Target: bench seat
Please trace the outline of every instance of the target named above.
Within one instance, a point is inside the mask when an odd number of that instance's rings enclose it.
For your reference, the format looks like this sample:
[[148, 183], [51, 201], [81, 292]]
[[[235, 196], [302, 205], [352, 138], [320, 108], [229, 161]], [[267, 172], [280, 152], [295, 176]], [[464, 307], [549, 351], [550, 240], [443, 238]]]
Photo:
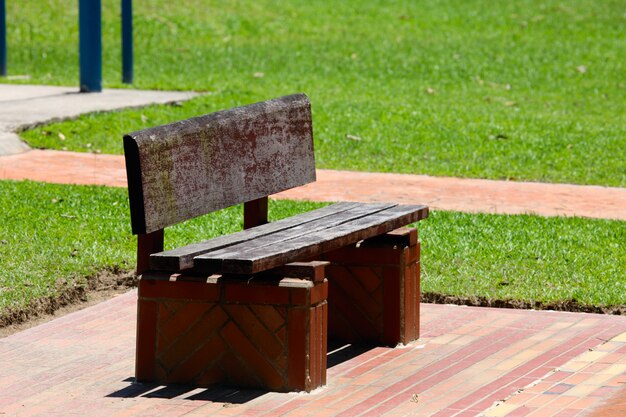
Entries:
[[173, 272], [189, 269], [202, 273], [231, 274], [253, 274], [265, 271], [290, 263], [314, 258], [326, 253], [390, 231], [425, 218], [428, 213], [428, 207], [421, 205], [406, 205], [375, 203], [338, 203], [317, 210], [229, 235], [163, 252], [152, 254], [149, 259], [152, 270]]

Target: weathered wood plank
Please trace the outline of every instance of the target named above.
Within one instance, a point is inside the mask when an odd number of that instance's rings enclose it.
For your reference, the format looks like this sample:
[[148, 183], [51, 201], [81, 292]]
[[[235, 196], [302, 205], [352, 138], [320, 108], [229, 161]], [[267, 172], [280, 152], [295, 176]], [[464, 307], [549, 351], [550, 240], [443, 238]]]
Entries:
[[372, 203], [370, 204], [358, 204], [345, 211], [338, 212], [330, 216], [326, 216], [309, 222], [298, 224], [292, 222], [292, 226], [283, 230], [274, 233], [261, 236], [211, 252], [211, 258], [218, 258], [223, 254], [229, 255], [235, 253], [245, 252], [253, 248], [256, 250], [266, 246], [274, 246], [283, 242], [314, 233], [322, 232], [326, 230], [373, 214], [398, 205], [394, 203]]
[[422, 219], [428, 216], [428, 207], [420, 205], [399, 205], [340, 225], [261, 247], [251, 247], [247, 249], [229, 252], [227, 248], [218, 252], [211, 252], [194, 258], [194, 267], [199, 271], [204, 271], [240, 274], [251, 274], [277, 267], [283, 264], [305, 259], [378, 235], [388, 232], [397, 228]]
[[315, 282], [322, 282], [325, 278], [325, 267], [330, 264], [330, 262], [324, 261], [311, 261], [309, 262], [296, 262], [283, 265], [268, 271], [268, 273], [281, 277], [300, 278], [309, 279]]
[[150, 257], [150, 265], [153, 270], [170, 271], [177, 271], [192, 268], [194, 257], [205, 253], [252, 240], [264, 236], [276, 233], [294, 227], [292, 226], [303, 225], [326, 217], [333, 216], [359, 206], [359, 203], [338, 203], [275, 222], [262, 225], [246, 230], [228, 235], [222, 236], [209, 240], [184, 246], [171, 250], [152, 254]]
[[[326, 278], [325, 271], [325, 267], [331, 263], [327, 261], [310, 261], [308, 262], [294, 262], [261, 272], [257, 274], [253, 275], [255, 279], [267, 279], [271, 280], [289, 278], [306, 279], [315, 282], [322, 282]], [[241, 279], [248, 279], [252, 276], [250, 274], [214, 274], [213, 277], [222, 277]], [[200, 277], [206, 277], [206, 274], [199, 274]]]
[[315, 181], [315, 169], [310, 104], [306, 95], [298, 94], [190, 119], [129, 134], [124, 139], [133, 234], [145, 234], [214, 211], [240, 203], [254, 200], [281, 191]]

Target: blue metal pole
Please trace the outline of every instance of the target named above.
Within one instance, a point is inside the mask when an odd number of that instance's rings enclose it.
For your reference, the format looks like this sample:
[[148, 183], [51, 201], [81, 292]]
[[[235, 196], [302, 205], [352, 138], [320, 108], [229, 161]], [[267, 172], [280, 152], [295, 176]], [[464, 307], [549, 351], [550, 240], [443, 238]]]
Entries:
[[132, 17], [132, 0], [121, 0], [122, 37], [122, 70], [123, 74], [122, 78], [122, 82], [128, 84], [132, 84], [133, 80], [133, 40]]
[[6, 19], [5, 0], [0, 0], [0, 76], [7, 76], [7, 40], [6, 23]]
[[80, 92], [100, 92], [102, 88], [102, 50], [101, 27], [101, 0], [79, 0], [79, 50], [80, 72]]

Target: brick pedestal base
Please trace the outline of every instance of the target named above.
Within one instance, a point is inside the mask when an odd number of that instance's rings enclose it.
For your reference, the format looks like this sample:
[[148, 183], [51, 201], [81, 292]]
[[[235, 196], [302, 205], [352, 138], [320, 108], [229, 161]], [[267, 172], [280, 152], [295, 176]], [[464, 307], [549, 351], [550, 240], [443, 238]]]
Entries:
[[255, 387], [276, 391], [311, 390], [326, 383], [326, 360], [327, 282], [287, 278], [270, 281], [257, 279], [240, 280], [217, 277], [203, 278], [147, 273], [139, 281], [136, 375], [138, 381], [167, 383], [182, 383], [203, 386], [220, 383], [241, 387]]
[[[321, 257], [330, 264], [311, 262], [309, 267], [310, 279], [283, 278], [270, 280], [253, 277], [238, 279], [215, 276], [207, 278], [153, 273], [144, 274], [139, 284], [136, 374], [138, 382], [180, 383], [204, 386], [220, 383], [241, 387], [265, 388], [274, 391], [311, 390], [326, 383], [327, 336], [348, 342], [367, 342], [392, 346], [413, 341], [419, 337], [419, 245], [416, 229], [404, 228], [326, 254]], [[295, 271], [296, 264], [290, 264], [291, 271]]]
[[346, 247], [326, 254], [323, 259], [332, 263], [326, 267], [326, 275], [329, 281], [329, 314], [328, 329], [329, 337], [352, 343], [365, 342], [394, 346], [400, 343], [406, 344], [419, 338], [419, 303], [420, 299], [419, 244], [416, 229], [403, 228], [363, 242], [357, 246]]

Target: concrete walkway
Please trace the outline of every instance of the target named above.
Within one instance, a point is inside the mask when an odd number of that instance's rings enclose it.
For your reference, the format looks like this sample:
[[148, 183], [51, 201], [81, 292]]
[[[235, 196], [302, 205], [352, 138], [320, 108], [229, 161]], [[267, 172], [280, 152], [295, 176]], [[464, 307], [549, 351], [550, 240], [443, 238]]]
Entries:
[[[118, 297], [0, 340], [0, 416], [347, 416], [492, 416], [626, 416], [626, 317], [576, 313], [496, 309], [422, 304], [421, 340], [404, 347], [344, 347], [329, 355], [328, 385], [310, 394], [284, 394], [223, 388], [203, 389], [180, 386], [159, 386], [133, 383], [136, 291]], [[315, 200], [392, 201], [425, 203], [435, 209], [508, 213], [531, 212], [544, 215], [575, 215], [626, 220], [626, 189], [616, 188], [505, 182], [419, 176], [321, 171], [316, 184], [281, 194], [276, 198], [301, 198]], [[29, 179], [53, 182], [126, 186], [123, 159], [118, 156], [46, 151], [28, 151], [0, 136], [0, 179]], [[26, 88], [18, 96], [8, 97], [0, 84], [0, 132], [10, 133], [24, 126], [62, 116], [28, 116], [22, 113], [38, 114], [46, 99]], [[59, 106], [75, 97], [55, 89], [49, 98]], [[18, 112], [5, 102], [31, 101]], [[98, 110], [82, 104], [76, 112]], [[104, 100], [105, 93], [93, 96], [95, 102]], [[11, 113], [24, 118], [17, 123]], [[119, 99], [118, 104], [131, 103], [125, 99]]]
[[37, 125], [48, 122], [77, 117], [81, 114], [98, 111], [109, 111], [123, 108], [138, 107], [154, 104], [161, 104], [187, 100], [198, 94], [191, 92], [179, 92], [157, 91], [122, 89], [105, 89], [100, 93], [79, 93], [77, 88], [33, 85], [20, 85], [0, 84], [0, 155], [9, 155], [23, 152], [29, 149], [19, 138], [16, 132]]

